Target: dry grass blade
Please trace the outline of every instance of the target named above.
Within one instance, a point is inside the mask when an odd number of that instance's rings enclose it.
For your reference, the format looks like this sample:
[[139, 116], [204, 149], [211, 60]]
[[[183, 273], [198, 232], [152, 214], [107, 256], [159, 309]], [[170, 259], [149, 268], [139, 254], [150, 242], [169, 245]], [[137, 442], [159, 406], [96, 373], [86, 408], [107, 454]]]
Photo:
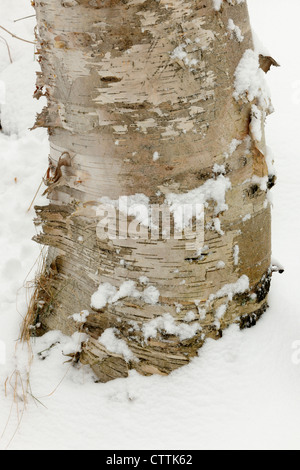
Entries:
[[23, 321], [20, 338], [20, 341], [29, 343], [32, 331], [32, 327], [36, 324], [40, 310], [51, 303], [51, 294], [49, 288], [49, 281], [48, 277], [45, 273], [46, 258], [43, 250], [38, 260], [37, 273], [33, 282], [28, 282], [26, 285], [30, 298], [26, 315]]
[[32, 15], [30, 15], [25, 17], [19, 18], [13, 21], [15, 22], [15, 23], [23, 20], [35, 17], [37, 16], [34, 14]]
[[32, 41], [27, 40], [19, 37], [2, 26], [0, 24], [0, 29], [2, 29], [3, 30], [14, 38], [30, 44], [34, 44], [35, 45], [36, 43]]
[[[10, 440], [6, 447], [8, 449], [16, 434], [21, 424], [27, 404], [27, 399], [29, 388], [29, 372], [27, 375], [25, 385], [21, 373], [17, 370], [15, 370], [10, 377], [6, 379], [5, 384], [5, 395], [8, 396], [8, 385], [11, 388], [13, 396], [12, 403], [7, 421], [1, 437], [2, 440], [7, 431], [9, 423], [11, 419], [14, 406], [16, 407], [17, 419], [17, 425]], [[29, 368], [32, 360], [32, 355], [30, 355], [29, 362]], [[22, 409], [20, 409], [20, 403], [22, 403]]]
[[45, 269], [45, 253], [43, 249], [41, 253], [27, 277], [26, 280], [35, 266], [38, 273], [32, 283], [28, 282], [24, 285], [30, 298], [27, 313], [23, 321], [20, 338], [16, 345], [15, 353], [17, 358], [18, 349], [27, 345], [27, 349], [24, 354], [28, 354], [28, 363], [25, 370], [21, 371], [16, 368], [11, 375], [5, 382], [5, 396], [8, 397], [10, 391], [12, 395], [12, 402], [8, 418], [0, 439], [3, 439], [8, 429], [9, 424], [11, 420], [14, 408], [17, 416], [17, 424], [7, 446], [7, 449], [13, 440], [21, 424], [28, 402], [28, 397], [32, 397], [34, 401], [39, 403], [44, 406], [32, 393], [30, 383], [30, 371], [33, 359], [33, 354], [30, 340], [32, 328], [36, 320], [38, 301], [38, 294], [43, 285], [45, 289], [44, 275]]
[[10, 49], [9, 45], [7, 41], [4, 37], [0, 36], [0, 39], [6, 44], [7, 48], [10, 61], [11, 65], [13, 62]]
[[40, 190], [45, 180], [47, 173], [45, 173], [44, 177], [41, 182], [38, 188], [30, 205], [27, 211], [27, 213], [30, 212], [31, 209]]

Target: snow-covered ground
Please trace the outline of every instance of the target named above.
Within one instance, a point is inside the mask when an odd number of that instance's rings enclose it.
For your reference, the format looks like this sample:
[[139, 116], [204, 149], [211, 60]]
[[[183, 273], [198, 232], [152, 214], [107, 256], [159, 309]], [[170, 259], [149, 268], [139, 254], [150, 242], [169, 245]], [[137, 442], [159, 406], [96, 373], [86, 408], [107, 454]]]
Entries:
[[[283, 276], [274, 275], [269, 310], [254, 329], [241, 332], [232, 326], [219, 342], [208, 341], [196, 359], [188, 366], [165, 378], [157, 377], [145, 378], [133, 373], [127, 380], [119, 380], [105, 385], [95, 384], [88, 369], [75, 370], [63, 362], [62, 350], [68, 347], [69, 340], [54, 333], [36, 341], [33, 347], [35, 354], [31, 370], [30, 383], [32, 395], [24, 414], [22, 404], [15, 406], [12, 386], [4, 380], [17, 367], [22, 371], [27, 367], [27, 351], [17, 351], [17, 360], [14, 353], [27, 300], [23, 283], [29, 272], [29, 280], [33, 277], [32, 265], [40, 253], [40, 248], [30, 240], [34, 234], [33, 211], [26, 213], [47, 166], [48, 146], [46, 133], [42, 131], [29, 132], [35, 113], [42, 106], [33, 101], [34, 75], [37, 65], [33, 60], [35, 46], [12, 39], [2, 30], [0, 34], [9, 41], [13, 62], [11, 66], [5, 44], [0, 40], [0, 80], [6, 83], [6, 105], [0, 105], [3, 131], [0, 135], [0, 258], [0, 449], [183, 449], [300, 449], [300, 308], [297, 294], [299, 286], [299, 240], [300, 108], [300, 63], [298, 59], [300, 0], [248, 0], [253, 25], [257, 34], [281, 66], [267, 75], [277, 113], [268, 118], [267, 133], [268, 143], [276, 157], [278, 183], [273, 193], [273, 255], [284, 264], [286, 271]], [[0, 25], [27, 39], [33, 39], [34, 18], [16, 23], [12, 20], [34, 13], [28, 0], [1, 0]], [[61, 341], [42, 362], [36, 354], [47, 349], [56, 339]], [[3, 342], [6, 346], [6, 364], [1, 364], [3, 357]]]

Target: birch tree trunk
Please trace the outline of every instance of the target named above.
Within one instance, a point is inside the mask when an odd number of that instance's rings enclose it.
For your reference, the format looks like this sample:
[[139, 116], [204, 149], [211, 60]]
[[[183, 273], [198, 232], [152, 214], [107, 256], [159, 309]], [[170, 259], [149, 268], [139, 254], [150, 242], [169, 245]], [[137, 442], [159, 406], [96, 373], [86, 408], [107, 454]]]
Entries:
[[[255, 95], [234, 96], [236, 71], [246, 51], [253, 49], [247, 6], [244, 1], [182, 0], [35, 0], [38, 24], [38, 41], [42, 73], [38, 74], [36, 97], [46, 94], [49, 104], [37, 118], [36, 127], [46, 127], [49, 131], [52, 177], [48, 174], [48, 205], [37, 207], [37, 223], [43, 230], [36, 238], [37, 242], [49, 246], [47, 264], [34, 310], [34, 323], [38, 324], [37, 335], [56, 328], [69, 335], [79, 330], [89, 336], [83, 344], [79, 360], [91, 366], [101, 381], [127, 376], [132, 368], [145, 375], [166, 374], [188, 363], [208, 337], [218, 339], [229, 324], [238, 323], [242, 327], [253, 325], [266, 309], [271, 274], [270, 209], [267, 199], [267, 185], [262, 185], [269, 177], [266, 161], [263, 128], [264, 109]], [[196, 256], [187, 256], [186, 240], [102, 240], [97, 237], [97, 219], [95, 208], [103, 197], [116, 201], [119, 197], [143, 194], [153, 204], [163, 204], [167, 198], [216, 185], [218, 181], [225, 192], [226, 205], [216, 210], [216, 196], [206, 197], [205, 248]], [[100, 286], [111, 284], [115, 292], [127, 281], [134, 281], [134, 294], [111, 301], [99, 309], [91, 307], [91, 298]], [[147, 287], [159, 293], [159, 299], [148, 301], [143, 293]], [[260, 138], [253, 131], [254, 108], [258, 110]], [[84, 323], [78, 324], [70, 316], [85, 310]], [[110, 341], [98, 341], [104, 333], [110, 331]]]

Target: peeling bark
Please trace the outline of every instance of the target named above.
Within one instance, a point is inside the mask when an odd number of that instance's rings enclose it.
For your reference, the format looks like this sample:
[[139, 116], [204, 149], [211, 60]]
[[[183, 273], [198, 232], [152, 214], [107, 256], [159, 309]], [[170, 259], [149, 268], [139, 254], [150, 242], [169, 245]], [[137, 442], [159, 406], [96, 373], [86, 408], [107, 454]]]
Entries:
[[[48, 193], [50, 206], [38, 207], [36, 223], [44, 228], [35, 241], [49, 247], [46, 275], [49, 280], [47, 302], [36, 318], [42, 332], [56, 328], [69, 335], [78, 330], [70, 315], [87, 309], [90, 313], [82, 329], [91, 336], [81, 353], [81, 362], [90, 364], [102, 382], [126, 376], [131, 368], [145, 375], [166, 374], [188, 363], [208, 337], [218, 338], [229, 324], [251, 325], [267, 309], [267, 294], [271, 272], [270, 209], [266, 201], [266, 191], [253, 183], [253, 176], [267, 177], [264, 136], [260, 144], [249, 134], [252, 102], [237, 102], [233, 97], [235, 71], [245, 50], [253, 47], [246, 3], [232, 4], [224, 3], [221, 11], [216, 13], [211, 0], [36, 0], [39, 50], [42, 74], [38, 74], [37, 97], [47, 94], [48, 106], [37, 119], [35, 127], [43, 126], [49, 129], [52, 165], [56, 169]], [[155, 204], [161, 204], [169, 193], [184, 193], [199, 187], [215, 176], [214, 167], [223, 164], [232, 187], [225, 195], [229, 209], [218, 215], [224, 234], [212, 229], [205, 231], [206, 253], [196, 259], [187, 258], [185, 240], [138, 242], [134, 240], [99, 240], [96, 233], [97, 219], [94, 207], [102, 196], [116, 201], [120, 196], [143, 193]], [[108, 282], [117, 288], [126, 280], [134, 280], [141, 291], [140, 276], [145, 276], [160, 292], [159, 304], [148, 305], [140, 298], [125, 298], [98, 311], [91, 309], [91, 297], [101, 283]], [[178, 336], [158, 332], [157, 337], [145, 341], [141, 330], [146, 323], [169, 312], [178, 324], [186, 322], [186, 314], [192, 311], [202, 328], [192, 339], [180, 340]], [[126, 362], [122, 356], [109, 351], [97, 340], [107, 328], [115, 328], [139, 361]], [[250, 283], [249, 292], [236, 295], [229, 301], [225, 315], [216, 324], [216, 313], [226, 299], [217, 297], [209, 301], [224, 285], [236, 283], [242, 276], [248, 276]], [[227, 28], [229, 18], [239, 27], [244, 37], [242, 42], [230, 40]], [[212, 202], [206, 212], [206, 224], [216, 219]], [[234, 248], [239, 245], [239, 263], [234, 262]], [[70, 156], [67, 166], [61, 164], [62, 154]], [[233, 151], [229, 151], [233, 138], [240, 142]], [[179, 46], [185, 52], [180, 56], [174, 52]], [[156, 162], [152, 159], [156, 151], [160, 157]]]

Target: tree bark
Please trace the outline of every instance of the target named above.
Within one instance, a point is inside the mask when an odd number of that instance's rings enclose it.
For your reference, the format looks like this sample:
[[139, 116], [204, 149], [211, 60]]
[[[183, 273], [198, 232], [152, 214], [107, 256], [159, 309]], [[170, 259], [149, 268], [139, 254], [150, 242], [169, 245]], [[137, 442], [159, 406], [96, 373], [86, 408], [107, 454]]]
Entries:
[[[36, 125], [48, 128], [50, 141], [52, 178], [48, 180], [49, 205], [37, 208], [37, 224], [44, 228], [35, 240], [50, 247], [34, 314], [39, 334], [56, 328], [71, 336], [79, 327], [70, 316], [84, 310], [90, 312], [81, 328], [90, 338], [83, 344], [80, 361], [91, 365], [101, 382], [127, 376], [131, 368], [142, 374], [166, 374], [188, 363], [208, 337], [219, 338], [230, 324], [238, 323], [243, 327], [253, 325], [266, 309], [271, 274], [270, 207], [266, 201], [267, 191], [252, 177], [269, 177], [265, 156], [264, 135], [259, 144], [251, 133], [252, 104], [260, 106], [256, 99], [234, 99], [235, 72], [246, 50], [253, 48], [247, 5], [243, 2], [224, 1], [217, 12], [212, 0], [35, 0], [38, 24], [38, 40], [42, 73], [38, 75], [36, 97], [47, 94], [48, 106], [37, 119]], [[226, 179], [231, 186], [226, 192], [227, 209], [217, 213], [215, 203], [211, 199], [206, 210], [205, 249], [199, 257], [187, 257], [186, 240], [101, 240], [97, 237], [95, 208], [103, 196], [115, 201], [120, 197], [144, 193], [152, 204], [162, 204], [170, 194], [185, 194], [219, 178]], [[91, 307], [91, 297], [104, 282], [118, 289], [125, 281], [132, 280], [140, 293], [144, 288], [141, 277], [148, 277], [148, 285], [159, 290], [159, 302], [152, 304], [137, 296], [122, 298], [98, 310]], [[118, 339], [124, 341], [136, 359], [130, 360], [97, 340], [110, 327]], [[173, 320], [174, 333], [166, 327], [157, 328], [156, 337], [145, 338], [145, 326], [168, 313]], [[201, 324], [193, 336], [183, 339], [176, 328]], [[239, 27], [244, 40], [240, 40], [227, 29], [229, 20]], [[237, 286], [240, 279], [249, 279], [249, 285], [242, 289], [232, 287], [228, 297], [228, 285]], [[223, 177], [216, 174], [216, 165], [222, 166]], [[156, 151], [159, 159], [152, 159]]]

